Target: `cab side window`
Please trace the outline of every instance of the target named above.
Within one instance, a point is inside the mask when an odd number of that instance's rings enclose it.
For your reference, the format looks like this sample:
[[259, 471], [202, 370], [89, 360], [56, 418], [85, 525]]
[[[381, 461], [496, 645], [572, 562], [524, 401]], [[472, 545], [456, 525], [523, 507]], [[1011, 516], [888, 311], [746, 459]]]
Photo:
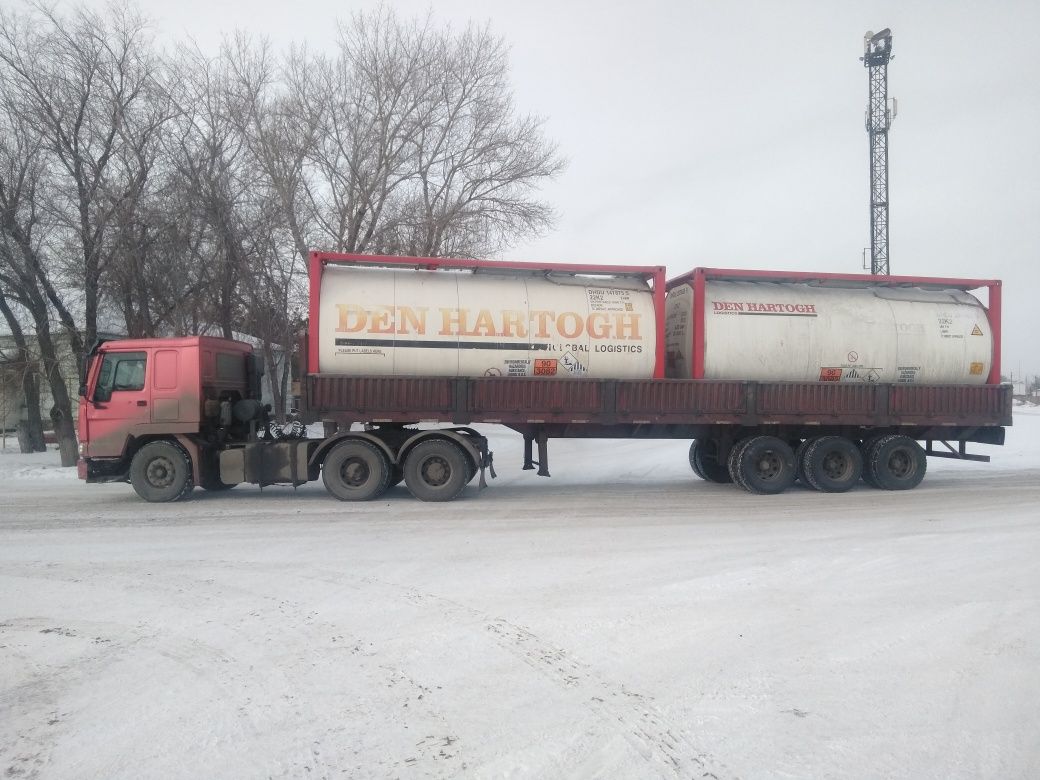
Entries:
[[145, 379], [146, 353], [142, 352], [106, 353], [99, 373], [94, 396], [94, 401], [106, 401], [111, 399], [112, 391], [138, 391], [144, 389]]

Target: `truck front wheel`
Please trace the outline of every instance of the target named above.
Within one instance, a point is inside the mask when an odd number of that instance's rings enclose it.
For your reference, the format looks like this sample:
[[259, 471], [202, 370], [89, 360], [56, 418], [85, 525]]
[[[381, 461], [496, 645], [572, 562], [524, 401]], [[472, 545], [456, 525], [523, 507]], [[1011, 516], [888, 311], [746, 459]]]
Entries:
[[455, 443], [446, 440], [436, 439], [423, 442], [415, 446], [409, 453], [405, 461], [404, 474], [407, 487], [416, 498], [423, 501], [451, 501], [460, 495], [469, 480], [473, 466], [468, 457]]
[[130, 472], [130, 480], [134, 489], [140, 497], [149, 502], [169, 502], [183, 499], [190, 494], [194, 486], [192, 467], [189, 456], [182, 448], [168, 441], [154, 441], [143, 446], [132, 458]]
[[392, 469], [388, 460], [381, 450], [369, 442], [357, 440], [349, 440], [335, 446], [326, 457], [322, 466], [323, 481], [328, 491], [341, 501], [365, 501], [374, 499], [383, 493], [390, 485]]

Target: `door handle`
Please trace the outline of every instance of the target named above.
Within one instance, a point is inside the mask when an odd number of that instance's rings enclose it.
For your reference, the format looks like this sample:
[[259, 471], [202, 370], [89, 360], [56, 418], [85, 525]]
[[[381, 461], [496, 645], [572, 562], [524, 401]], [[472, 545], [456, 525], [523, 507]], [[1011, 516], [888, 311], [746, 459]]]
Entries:
[[135, 404], [139, 407], [143, 407], [147, 406], [147, 401], [145, 400], [138, 400]]

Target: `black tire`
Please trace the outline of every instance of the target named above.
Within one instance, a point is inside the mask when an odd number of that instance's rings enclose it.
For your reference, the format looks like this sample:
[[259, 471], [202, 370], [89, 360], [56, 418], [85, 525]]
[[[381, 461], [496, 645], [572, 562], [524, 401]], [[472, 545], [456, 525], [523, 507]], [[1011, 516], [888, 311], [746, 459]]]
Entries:
[[469, 480], [472, 467], [470, 459], [459, 446], [449, 440], [435, 439], [419, 443], [409, 452], [405, 460], [404, 469], [405, 482], [410, 492], [419, 500], [433, 502], [451, 501], [461, 494]]
[[691, 446], [690, 453], [691, 466], [696, 474], [706, 481], [718, 484], [727, 484], [732, 482], [727, 464], [721, 463], [718, 458], [719, 446], [717, 441], [712, 439], [695, 440]]
[[803, 469], [803, 463], [805, 452], [814, 439], [804, 439], [794, 449], [795, 454], [796, 474], [796, 479], [806, 485], [811, 487], [807, 481]]
[[130, 481], [135, 491], [143, 499], [150, 502], [169, 502], [182, 500], [190, 494], [194, 487], [194, 482], [190, 457], [184, 449], [170, 441], [154, 441], [143, 446], [132, 458], [130, 472]]
[[736, 471], [740, 479], [740, 484], [749, 492], [757, 494], [776, 494], [784, 491], [794, 483], [796, 471], [793, 449], [779, 437], [762, 435], [754, 437], [742, 446], [736, 462]]
[[702, 479], [707, 479], [700, 469], [699, 460], [697, 456], [698, 450], [698, 440], [693, 440], [691, 443], [688, 455], [689, 464], [695, 475]]
[[730, 476], [731, 482], [742, 488], [747, 489], [744, 484], [742, 476], [739, 469], [739, 460], [744, 448], [754, 440], [757, 436], [749, 436], [737, 442], [731, 449], [727, 461], [727, 470]]
[[871, 461], [873, 450], [878, 442], [890, 434], [878, 434], [865, 439], [860, 446], [860, 452], [863, 460], [862, 477], [863, 481], [870, 486], [876, 488], [880, 488], [874, 479], [869, 465]]
[[214, 492], [220, 492], [229, 490], [235, 487], [239, 483], [224, 483], [217, 477], [201, 482], [200, 487], [207, 491]]
[[872, 447], [869, 467], [872, 478], [879, 488], [887, 490], [907, 490], [916, 487], [924, 478], [927, 468], [927, 457], [923, 448], [914, 440], [904, 435], [889, 435], [881, 439]]
[[801, 471], [806, 484], [818, 491], [830, 493], [839, 493], [848, 491], [859, 481], [863, 470], [863, 459], [859, 449], [853, 441], [840, 436], [823, 436], [813, 440], [803, 453]]
[[369, 442], [361, 440], [347, 440], [335, 446], [326, 456], [322, 465], [322, 478], [327, 490], [336, 498], [343, 501], [367, 501], [378, 497], [388, 488], [392, 474], [392, 468], [385, 454], [380, 448]]

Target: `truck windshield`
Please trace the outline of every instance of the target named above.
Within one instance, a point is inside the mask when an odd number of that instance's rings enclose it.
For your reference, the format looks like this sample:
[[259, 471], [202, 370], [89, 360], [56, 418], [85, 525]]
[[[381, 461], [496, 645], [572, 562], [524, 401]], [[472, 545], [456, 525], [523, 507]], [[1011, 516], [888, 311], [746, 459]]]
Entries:
[[94, 395], [94, 400], [101, 401], [109, 400], [113, 391], [135, 391], [144, 389], [146, 357], [146, 352], [124, 352], [120, 353], [106, 353], [99, 373]]

